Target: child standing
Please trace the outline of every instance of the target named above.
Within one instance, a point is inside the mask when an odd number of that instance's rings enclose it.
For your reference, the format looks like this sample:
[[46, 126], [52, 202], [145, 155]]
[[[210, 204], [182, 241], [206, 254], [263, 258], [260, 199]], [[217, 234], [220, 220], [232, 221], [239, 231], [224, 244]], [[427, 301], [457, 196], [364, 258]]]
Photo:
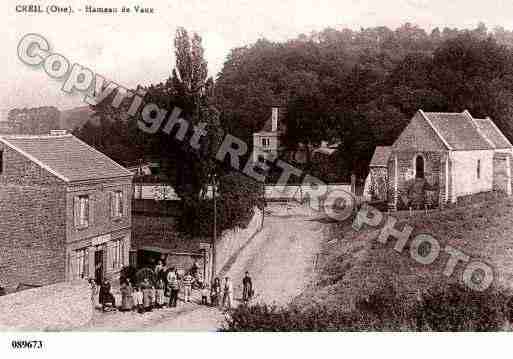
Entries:
[[182, 280], [184, 291], [184, 301], [186, 302], [190, 302], [192, 290], [192, 284], [194, 280], [194, 279], [188, 271], [183, 278]]
[[143, 313], [144, 312], [143, 305], [143, 295], [139, 287], [135, 287], [134, 289], [135, 291], [133, 295], [134, 301], [134, 309], [138, 311], [139, 313]]
[[143, 300], [143, 306], [145, 311], [152, 311], [153, 300], [152, 295], [153, 297], [153, 288], [151, 284], [150, 283], [148, 278], [145, 278], [141, 286], [142, 290]]
[[162, 279], [159, 279], [156, 285], [155, 293], [156, 305], [157, 308], [162, 308], [164, 305], [164, 283]]

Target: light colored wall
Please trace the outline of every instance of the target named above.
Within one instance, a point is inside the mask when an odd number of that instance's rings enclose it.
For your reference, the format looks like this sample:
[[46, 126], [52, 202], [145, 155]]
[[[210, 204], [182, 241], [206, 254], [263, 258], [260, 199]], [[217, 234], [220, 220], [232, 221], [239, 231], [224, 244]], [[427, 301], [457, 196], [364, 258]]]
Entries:
[[224, 231], [216, 243], [216, 274], [221, 275], [225, 273], [224, 269], [230, 269], [226, 267], [231, 258], [245, 245], [260, 228], [263, 214], [262, 211], [255, 207], [255, 212], [252, 219], [246, 228], [237, 228]]
[[343, 191], [351, 193], [351, 185], [347, 183], [341, 183], [337, 184], [321, 185], [316, 187], [305, 185], [284, 185], [286, 186], [278, 185], [265, 185], [265, 195], [266, 199], [281, 199], [296, 200], [301, 201], [305, 199], [307, 194], [314, 191], [318, 193], [325, 194], [331, 191]]
[[[455, 151], [451, 153], [452, 167], [451, 165], [452, 172], [453, 194], [454, 194], [453, 201], [456, 197], [482, 192], [491, 191], [493, 187], [493, 150], [483, 150], [479, 151]], [[481, 159], [481, 171], [479, 180], [477, 177], [477, 160]]]
[[[275, 132], [260, 132], [253, 135], [253, 160], [257, 161], [259, 156], [261, 155], [267, 158], [270, 156], [277, 156], [279, 147], [279, 133]], [[264, 138], [269, 139], [270, 143], [268, 147], [262, 147], [262, 139]]]
[[88, 323], [92, 318], [93, 312], [90, 287], [86, 281], [81, 281], [60, 283], [15, 293], [0, 297], [0, 330], [34, 330], [38, 331], [49, 330], [67, 330], [80, 327]]

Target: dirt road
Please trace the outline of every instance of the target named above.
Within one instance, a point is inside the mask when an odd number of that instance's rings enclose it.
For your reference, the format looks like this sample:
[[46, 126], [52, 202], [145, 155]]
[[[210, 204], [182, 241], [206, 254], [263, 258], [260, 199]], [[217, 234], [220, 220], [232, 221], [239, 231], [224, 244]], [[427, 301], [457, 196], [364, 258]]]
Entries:
[[283, 305], [288, 303], [301, 292], [311, 279], [315, 258], [323, 238], [323, 224], [316, 220], [316, 217], [301, 208], [294, 207], [290, 209], [277, 207], [270, 208], [270, 215], [266, 217], [263, 231], [251, 241], [241, 253], [227, 274], [234, 281], [236, 298], [240, 298], [242, 294], [242, 285], [241, 280], [246, 270], [252, 278], [256, 296], [254, 300], [257, 302], [274, 303], [278, 305]]
[[[285, 305], [301, 292], [311, 279], [314, 263], [322, 241], [324, 226], [313, 213], [302, 207], [289, 207], [276, 205], [268, 208], [263, 230], [252, 239], [241, 251], [233, 264], [222, 276], [228, 275], [234, 282], [235, 297], [236, 303], [242, 297], [242, 286], [241, 281], [245, 271], [249, 272], [253, 280], [255, 291], [254, 302], [274, 303], [278, 305]], [[86, 330], [176, 330], [182, 331], [195, 330], [217, 330], [224, 321], [224, 314], [219, 310], [196, 304], [200, 299], [196, 297], [194, 303], [179, 303], [178, 309], [164, 309], [145, 314], [127, 313], [96, 313], [93, 322]]]

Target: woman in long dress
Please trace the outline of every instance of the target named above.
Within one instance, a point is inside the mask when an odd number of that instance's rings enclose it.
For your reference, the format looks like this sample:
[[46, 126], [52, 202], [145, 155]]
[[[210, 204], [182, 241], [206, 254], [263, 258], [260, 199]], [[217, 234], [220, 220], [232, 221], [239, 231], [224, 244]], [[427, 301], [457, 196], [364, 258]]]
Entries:
[[219, 306], [220, 298], [222, 294], [221, 284], [220, 279], [216, 276], [212, 285], [211, 290], [211, 302], [212, 306], [217, 307]]
[[96, 309], [96, 308], [99, 303], [98, 295], [98, 291], [96, 283], [93, 279], [89, 279], [89, 283], [91, 291], [91, 299], [93, 310]]
[[155, 292], [156, 297], [155, 300], [157, 308], [162, 308], [164, 305], [164, 281], [161, 279], [159, 279], [156, 285]]
[[223, 290], [223, 307], [229, 308], [230, 310], [233, 304], [233, 286], [231, 281], [229, 277], [225, 277], [225, 280]]
[[121, 305], [121, 311], [131, 311], [133, 308], [133, 290], [129, 280], [127, 278], [127, 280], [123, 282], [120, 288], [122, 302]]

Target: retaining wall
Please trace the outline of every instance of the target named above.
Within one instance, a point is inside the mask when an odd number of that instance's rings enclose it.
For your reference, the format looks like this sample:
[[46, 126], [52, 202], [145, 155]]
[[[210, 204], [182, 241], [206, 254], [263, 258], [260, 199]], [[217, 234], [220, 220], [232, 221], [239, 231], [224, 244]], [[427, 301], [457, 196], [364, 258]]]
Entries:
[[246, 228], [237, 228], [224, 231], [216, 244], [216, 274], [223, 273], [231, 261], [234, 260], [238, 253], [261, 228], [262, 218], [263, 212], [255, 207], [254, 212], [255, 210], [254, 216]]

